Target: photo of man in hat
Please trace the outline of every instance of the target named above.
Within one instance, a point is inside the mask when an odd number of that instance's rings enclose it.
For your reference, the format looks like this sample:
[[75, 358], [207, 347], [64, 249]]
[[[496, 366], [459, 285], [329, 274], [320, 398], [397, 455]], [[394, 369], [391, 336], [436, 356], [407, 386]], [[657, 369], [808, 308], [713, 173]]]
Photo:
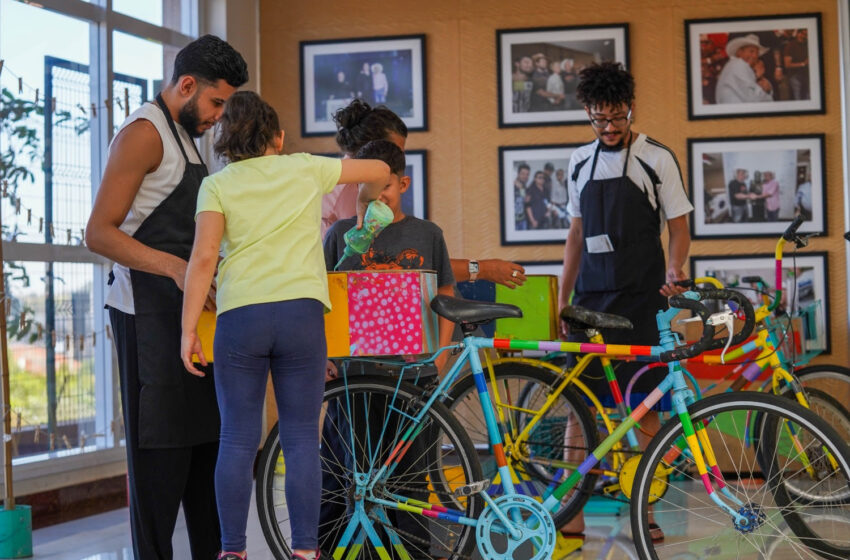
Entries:
[[746, 35], [730, 39], [726, 45], [726, 50], [729, 60], [723, 68], [718, 77], [716, 88], [716, 100], [717, 104], [730, 103], [745, 103], [773, 101], [773, 90], [771, 82], [765, 75], [765, 66], [761, 58], [770, 49], [761, 45], [757, 34], [751, 33]]

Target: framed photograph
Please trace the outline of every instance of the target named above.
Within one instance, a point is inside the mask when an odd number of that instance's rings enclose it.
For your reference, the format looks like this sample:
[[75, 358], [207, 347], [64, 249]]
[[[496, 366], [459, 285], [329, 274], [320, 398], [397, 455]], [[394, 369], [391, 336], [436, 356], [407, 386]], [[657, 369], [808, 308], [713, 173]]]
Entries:
[[776, 237], [784, 231], [796, 215], [802, 214], [805, 220], [799, 231], [803, 233], [824, 233], [826, 229], [825, 194], [825, 165], [824, 134], [813, 135], [688, 139], [689, 168], [692, 200], [695, 209], [691, 223], [693, 238], [704, 238]]
[[402, 194], [402, 211], [407, 215], [411, 215], [421, 219], [427, 219], [428, 214], [427, 209], [427, 187], [426, 154], [426, 150], [408, 150], [405, 152], [406, 164], [405, 174], [411, 178], [411, 183], [409, 188], [406, 192]]
[[561, 244], [565, 242], [569, 228], [567, 174], [571, 155], [580, 144], [499, 147], [500, 181], [501, 245], [532, 244]]
[[[783, 261], [782, 305], [793, 317], [803, 312], [809, 317], [813, 318], [811, 328], [806, 334], [809, 350], [815, 348], [822, 349], [824, 353], [830, 353], [829, 306], [827, 252], [808, 252], [795, 255], [785, 254]], [[744, 277], [759, 276], [766, 284], [771, 292], [775, 289], [775, 265], [774, 256], [769, 254], [750, 255], [691, 256], [691, 278], [709, 276], [715, 277], [728, 287], [738, 289], [748, 296], [756, 307], [762, 304], [759, 292], [755, 292], [756, 285], [742, 282]]]
[[575, 95], [579, 72], [590, 63], [604, 61], [619, 61], [628, 67], [628, 24], [496, 30], [499, 104], [499, 127], [510, 127], [575, 124], [587, 122], [587, 115]]
[[[406, 166], [404, 174], [412, 178], [410, 188], [402, 196], [402, 211], [407, 215], [411, 215], [421, 219], [427, 219], [427, 183], [426, 150], [406, 150], [405, 154]], [[338, 153], [316, 153], [317, 156], [340, 158], [342, 154]]]
[[425, 76], [425, 35], [404, 36], [318, 41], [304, 41], [300, 42], [302, 136], [335, 135], [334, 113], [347, 105], [355, 98], [360, 98], [372, 105], [385, 105], [402, 118], [410, 131], [427, 131]]
[[824, 98], [821, 23], [821, 13], [715, 19], [685, 20], [689, 119], [825, 113]]

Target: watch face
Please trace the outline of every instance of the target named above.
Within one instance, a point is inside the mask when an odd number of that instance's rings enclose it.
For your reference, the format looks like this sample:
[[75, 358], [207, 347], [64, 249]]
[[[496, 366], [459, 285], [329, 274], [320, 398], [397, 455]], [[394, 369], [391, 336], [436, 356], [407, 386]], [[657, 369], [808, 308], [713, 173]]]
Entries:
[[479, 263], [476, 261], [470, 261], [469, 264], [469, 272], [472, 274], [477, 274], [479, 271]]

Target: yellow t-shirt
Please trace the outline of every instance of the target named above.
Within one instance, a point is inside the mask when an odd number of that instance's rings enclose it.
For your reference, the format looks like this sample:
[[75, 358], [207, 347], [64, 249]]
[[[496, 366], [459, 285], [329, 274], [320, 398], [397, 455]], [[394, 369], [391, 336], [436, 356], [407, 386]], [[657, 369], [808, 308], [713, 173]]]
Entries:
[[229, 164], [222, 170], [205, 178], [200, 188], [196, 213], [211, 211], [224, 214], [225, 226], [221, 246], [223, 258], [219, 265], [217, 280], [217, 314], [246, 305], [304, 298], [316, 299], [330, 309], [326, 274], [320, 233], [322, 196], [331, 191], [340, 180], [341, 160], [304, 154], [274, 155], [253, 158]]

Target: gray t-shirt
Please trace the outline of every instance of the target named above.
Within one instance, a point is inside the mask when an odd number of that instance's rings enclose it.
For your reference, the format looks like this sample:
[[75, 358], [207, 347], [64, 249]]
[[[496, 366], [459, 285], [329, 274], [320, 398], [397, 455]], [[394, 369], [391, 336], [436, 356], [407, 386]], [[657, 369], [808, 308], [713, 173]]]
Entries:
[[[385, 270], [416, 269], [433, 270], [437, 272], [438, 287], [453, 285], [455, 281], [447, 248], [441, 229], [434, 223], [411, 216], [406, 217], [386, 227], [375, 239], [369, 250], [362, 255], [356, 255], [345, 259], [337, 270], [341, 271], [362, 270]], [[343, 254], [345, 245], [344, 234], [356, 224], [356, 217], [337, 221], [327, 233], [324, 242], [324, 252], [327, 269], [331, 272]]]

